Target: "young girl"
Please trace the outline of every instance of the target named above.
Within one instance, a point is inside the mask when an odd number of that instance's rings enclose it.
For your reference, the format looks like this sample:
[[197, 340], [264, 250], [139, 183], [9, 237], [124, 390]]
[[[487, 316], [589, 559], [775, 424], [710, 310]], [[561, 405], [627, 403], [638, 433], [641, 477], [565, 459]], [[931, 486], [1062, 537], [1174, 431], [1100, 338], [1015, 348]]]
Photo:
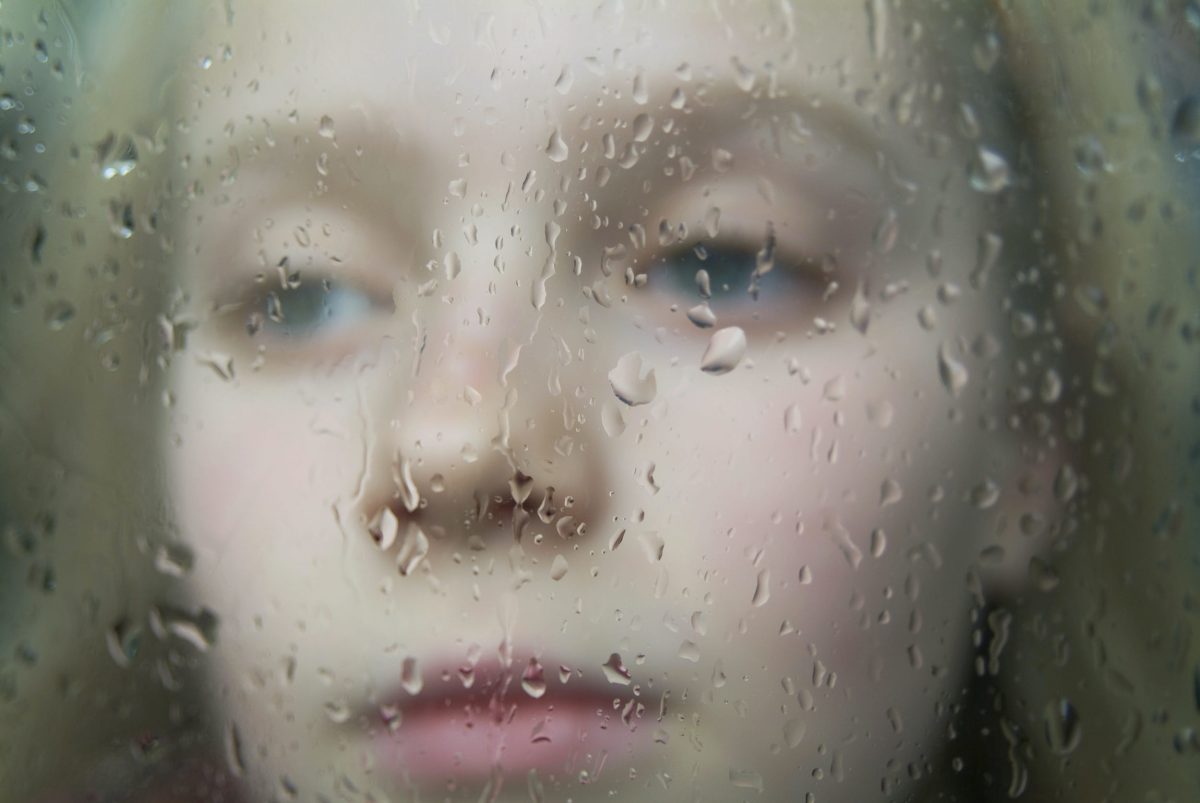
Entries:
[[526, 5], [267, 2], [207, 9], [18, 8], [6, 101], [13, 165], [5, 318], [5, 523], [11, 557], [4, 761], [17, 799], [332, 800], [1188, 798], [1195, 793], [1192, 509], [1195, 288], [1183, 258], [1192, 227], [1179, 181], [1190, 169], [1194, 110], [1179, 87], [1193, 54], [1172, 7], [1098, 11], [836, 3]]

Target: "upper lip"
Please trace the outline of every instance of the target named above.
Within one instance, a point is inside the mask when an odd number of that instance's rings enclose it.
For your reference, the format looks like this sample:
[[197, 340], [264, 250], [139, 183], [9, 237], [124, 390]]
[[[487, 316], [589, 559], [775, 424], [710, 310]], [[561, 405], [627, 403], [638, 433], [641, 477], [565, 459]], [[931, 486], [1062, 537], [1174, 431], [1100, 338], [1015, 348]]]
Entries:
[[603, 677], [599, 667], [583, 673], [577, 672], [573, 665], [544, 655], [535, 659], [514, 658], [510, 665], [504, 665], [499, 660], [422, 662], [420, 666], [422, 682], [419, 691], [401, 681], [402, 672], [397, 671], [395, 685], [363, 702], [360, 712], [383, 724], [420, 715], [435, 716], [440, 709], [460, 714], [465, 711], [479, 718], [489, 717], [500, 724], [522, 705], [556, 706], [585, 706], [605, 711], [629, 724], [639, 720], [661, 718], [665, 712], [665, 703], [656, 697], [650, 699], [632, 683], [625, 685], [610, 683]]

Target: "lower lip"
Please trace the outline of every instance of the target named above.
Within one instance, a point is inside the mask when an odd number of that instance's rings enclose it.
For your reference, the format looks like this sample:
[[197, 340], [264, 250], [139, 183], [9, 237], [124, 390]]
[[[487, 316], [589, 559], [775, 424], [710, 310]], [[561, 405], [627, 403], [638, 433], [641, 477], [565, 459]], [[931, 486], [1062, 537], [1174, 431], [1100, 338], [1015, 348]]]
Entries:
[[401, 725], [393, 732], [385, 731], [375, 739], [381, 762], [395, 774], [416, 781], [435, 779], [465, 781], [524, 774], [534, 769], [545, 775], [586, 771], [594, 778], [608, 761], [634, 754], [648, 741], [649, 723], [635, 719], [626, 725], [618, 709], [577, 700], [541, 701], [529, 700], [499, 716], [488, 710], [453, 708], [419, 710], [405, 714]]

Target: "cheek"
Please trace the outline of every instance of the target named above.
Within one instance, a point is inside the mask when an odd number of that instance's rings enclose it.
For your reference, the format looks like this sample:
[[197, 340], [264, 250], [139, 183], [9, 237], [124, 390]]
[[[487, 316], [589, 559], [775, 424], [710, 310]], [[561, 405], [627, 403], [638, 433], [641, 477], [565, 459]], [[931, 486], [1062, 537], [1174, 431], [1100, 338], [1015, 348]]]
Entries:
[[182, 524], [198, 546], [218, 551], [246, 548], [249, 544], [276, 545], [280, 538], [303, 542], [310, 537], [316, 511], [326, 511], [341, 498], [353, 494], [363, 449], [361, 433], [352, 429], [353, 418], [347, 414], [345, 401], [306, 399], [292, 390], [210, 385], [204, 377], [181, 382], [181, 406], [177, 429], [181, 438], [172, 467], [172, 481]]

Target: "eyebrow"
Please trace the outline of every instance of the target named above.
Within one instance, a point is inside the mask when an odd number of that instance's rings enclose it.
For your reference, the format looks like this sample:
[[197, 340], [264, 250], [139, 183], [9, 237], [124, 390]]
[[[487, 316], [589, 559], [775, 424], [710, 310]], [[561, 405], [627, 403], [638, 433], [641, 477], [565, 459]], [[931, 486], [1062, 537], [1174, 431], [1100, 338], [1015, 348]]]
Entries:
[[[588, 186], [597, 209], [629, 209], [629, 214], [621, 221], [627, 230], [634, 223], [658, 225], [655, 210], [679, 205], [670, 199], [693, 196], [702, 188], [733, 184], [744, 185], [762, 174], [737, 169], [736, 164], [725, 179], [713, 170], [709, 161], [715, 148], [723, 148], [744, 159], [748, 150], [761, 151], [760, 134], [779, 139], [780, 151], [767, 155], [776, 159], [777, 172], [765, 176], [778, 190], [780, 182], [804, 181], [806, 187], [816, 187], [815, 195], [833, 196], [832, 186], [845, 186], [845, 182], [831, 182], [826, 170], [812, 171], [802, 166], [788, 171], [788, 148], [785, 115], [797, 114], [809, 142], [815, 143], [824, 151], [832, 147], [863, 168], [855, 176], [879, 176], [870, 189], [886, 189], [887, 183], [879, 160], [909, 175], [914, 155], [901, 142], [885, 139], [874, 127], [870, 115], [841, 103], [840, 99], [808, 93], [811, 100], [805, 103], [804, 87], [788, 84], [788, 93], [769, 99], [756, 99], [736, 88], [730, 81], [709, 85], [711, 91], [702, 104], [689, 105], [690, 111], [668, 110], [684, 134], [671, 140], [684, 147], [674, 160], [676, 175], [669, 178], [662, 174], [662, 156], [654, 154], [654, 189], [642, 195], [640, 184], [647, 174], [640, 163], [627, 170], [609, 162], [614, 178], [600, 189], [593, 180]], [[611, 115], [630, 117], [644, 110], [653, 115], [659, 107], [652, 103], [645, 106], [627, 106]], [[680, 176], [680, 158], [687, 157], [695, 164], [697, 175], [687, 180]], [[729, 113], [731, 109], [757, 109], [753, 118]], [[656, 115], [654, 132], [660, 133], [662, 120]], [[804, 148], [807, 142], [795, 141], [789, 147]], [[638, 209], [650, 211], [648, 218]], [[647, 232], [647, 239], [651, 239], [655, 232]]]

